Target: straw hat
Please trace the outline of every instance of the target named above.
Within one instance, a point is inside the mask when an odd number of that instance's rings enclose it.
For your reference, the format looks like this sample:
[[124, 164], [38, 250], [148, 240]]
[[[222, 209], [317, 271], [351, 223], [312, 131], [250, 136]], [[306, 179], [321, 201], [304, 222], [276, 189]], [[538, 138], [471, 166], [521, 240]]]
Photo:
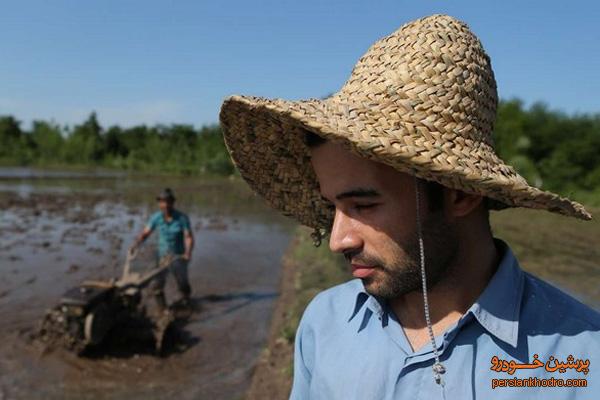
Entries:
[[333, 215], [319, 191], [319, 186], [310, 162], [310, 152], [303, 140], [307, 129], [330, 141], [341, 143], [356, 154], [451, 188], [488, 197], [492, 209], [523, 207], [546, 210], [587, 220], [592, 218], [582, 205], [560, 196], [531, 186], [514, 169], [503, 162], [494, 151], [492, 133], [496, 116], [497, 96], [496, 84], [489, 58], [478, 39], [463, 22], [446, 15], [433, 15], [406, 24], [390, 35], [376, 42], [356, 64], [349, 79], [339, 92], [323, 100], [315, 99], [292, 101], [245, 96], [231, 96], [223, 102], [220, 117], [226, 144], [233, 161], [246, 182], [274, 208], [308, 226], [325, 231], [329, 230]]

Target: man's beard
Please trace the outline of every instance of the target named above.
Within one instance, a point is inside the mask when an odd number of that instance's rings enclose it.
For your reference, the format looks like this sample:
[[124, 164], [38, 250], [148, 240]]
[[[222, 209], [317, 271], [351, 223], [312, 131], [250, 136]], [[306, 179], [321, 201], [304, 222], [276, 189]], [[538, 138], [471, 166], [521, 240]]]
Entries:
[[[376, 266], [377, 270], [375, 276], [369, 276], [363, 279], [363, 283], [367, 292], [383, 299], [392, 299], [417, 290], [422, 290], [419, 243], [419, 233], [415, 230], [405, 243], [393, 243], [394, 248], [391, 260], [387, 263], [377, 256], [363, 253], [347, 254], [346, 258], [357, 264]], [[435, 213], [427, 216], [422, 225], [422, 234], [424, 243], [426, 272], [428, 289], [432, 288], [442, 280], [448, 277], [451, 271], [449, 270], [457, 251], [457, 240], [454, 227], [446, 222], [441, 214]]]

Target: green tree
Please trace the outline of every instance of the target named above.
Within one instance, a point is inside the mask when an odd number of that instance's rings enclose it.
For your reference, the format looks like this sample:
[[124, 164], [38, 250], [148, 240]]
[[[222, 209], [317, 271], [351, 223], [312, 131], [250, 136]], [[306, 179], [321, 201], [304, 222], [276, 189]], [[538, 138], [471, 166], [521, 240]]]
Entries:
[[95, 165], [104, 157], [104, 146], [101, 134], [102, 129], [97, 119], [96, 113], [92, 112], [88, 118], [83, 124], [75, 126], [72, 133], [67, 139], [65, 149], [65, 160], [70, 163], [84, 165], [88, 164]]
[[36, 163], [40, 164], [53, 163], [60, 163], [62, 160], [63, 147], [65, 140], [58, 125], [42, 121], [34, 121], [31, 133], [31, 139], [35, 147]]

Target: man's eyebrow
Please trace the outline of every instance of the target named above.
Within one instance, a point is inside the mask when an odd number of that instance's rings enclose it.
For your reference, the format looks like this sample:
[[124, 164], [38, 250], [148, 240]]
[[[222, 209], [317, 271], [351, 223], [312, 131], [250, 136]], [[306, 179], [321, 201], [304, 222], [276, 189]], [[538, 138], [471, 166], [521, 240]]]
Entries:
[[336, 200], [341, 200], [347, 198], [359, 197], [363, 198], [368, 197], [379, 197], [380, 193], [374, 189], [368, 188], [356, 188], [341, 193], [336, 196]]

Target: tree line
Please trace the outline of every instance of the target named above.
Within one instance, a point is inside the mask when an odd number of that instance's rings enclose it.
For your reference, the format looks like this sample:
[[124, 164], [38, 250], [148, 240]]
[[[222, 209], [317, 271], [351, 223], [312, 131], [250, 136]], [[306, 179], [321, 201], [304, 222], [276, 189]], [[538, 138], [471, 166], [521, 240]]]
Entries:
[[[105, 129], [99, 124], [96, 114], [92, 113], [83, 123], [68, 128], [49, 121], [34, 121], [29, 129], [23, 129], [20, 122], [12, 116], [0, 116], [0, 165], [58, 166], [95, 166], [128, 170], [186, 174], [210, 173], [227, 175], [235, 172], [227, 153], [219, 125], [196, 127], [181, 124], [148, 126], [143, 125], [126, 128], [111, 126]], [[600, 203], [600, 113], [571, 115], [550, 109], [543, 103], [537, 103], [527, 108], [519, 99], [500, 101], [495, 132], [495, 144], [499, 155], [510, 164], [531, 183], [546, 189]]]
[[526, 109], [520, 100], [502, 101], [499, 105], [497, 121], [494, 134], [496, 147], [499, 154], [506, 162], [510, 164], [531, 183], [544, 189], [554, 191], [589, 203], [600, 204], [600, 113], [569, 115], [565, 113], [551, 110], [544, 103], [537, 103]]
[[124, 170], [181, 174], [190, 175], [204, 173], [227, 175], [234, 172], [218, 125], [204, 126], [198, 129], [190, 125], [181, 124], [148, 126], [144, 125], [124, 128], [115, 125], [105, 129], [100, 124], [94, 112], [83, 123], [70, 127], [46, 121], [34, 120], [29, 130], [22, 129], [19, 121], [12, 116], [0, 116], [0, 165], [13, 166], [63, 167], [67, 166], [84, 167], [100, 167], [120, 169]]

